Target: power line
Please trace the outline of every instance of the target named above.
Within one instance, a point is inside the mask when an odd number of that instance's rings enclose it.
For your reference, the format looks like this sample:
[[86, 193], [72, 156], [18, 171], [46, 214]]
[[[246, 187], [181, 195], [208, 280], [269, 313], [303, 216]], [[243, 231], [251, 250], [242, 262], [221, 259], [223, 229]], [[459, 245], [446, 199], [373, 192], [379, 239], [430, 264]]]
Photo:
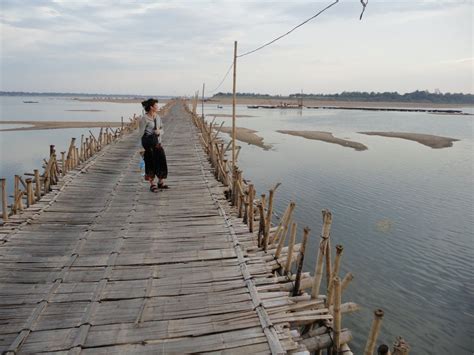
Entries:
[[334, 5], [339, 2], [339, 0], [335, 0], [335, 1], [314, 15], [303, 22], [296, 26], [286, 33], [270, 41], [255, 49], [242, 54], [237, 56], [239, 58], [253, 53], [261, 49], [274, 43], [284, 37], [288, 35], [297, 29], [318, 16], [322, 13], [324, 12]]
[[224, 82], [231, 70], [233, 66], [233, 62], [232, 62], [229, 68], [223, 78], [219, 84], [215, 89], [210, 91], [212, 93], [218, 90], [219, 88]]

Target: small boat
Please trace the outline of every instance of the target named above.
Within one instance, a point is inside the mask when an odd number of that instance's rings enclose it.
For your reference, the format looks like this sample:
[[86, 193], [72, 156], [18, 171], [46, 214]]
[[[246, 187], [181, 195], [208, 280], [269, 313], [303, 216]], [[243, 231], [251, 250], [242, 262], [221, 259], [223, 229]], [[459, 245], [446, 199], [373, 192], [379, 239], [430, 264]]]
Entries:
[[217, 105], [217, 106], [218, 109], [222, 109], [224, 107], [220, 105]]
[[23, 101], [23, 103], [40, 103], [37, 101]]

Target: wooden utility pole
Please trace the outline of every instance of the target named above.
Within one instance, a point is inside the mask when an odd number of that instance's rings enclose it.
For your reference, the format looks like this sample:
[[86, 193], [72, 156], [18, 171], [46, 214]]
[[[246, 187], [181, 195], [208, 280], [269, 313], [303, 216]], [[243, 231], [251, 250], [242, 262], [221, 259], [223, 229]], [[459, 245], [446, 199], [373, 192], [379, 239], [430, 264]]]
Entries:
[[236, 74], [237, 52], [237, 41], [234, 41], [234, 50], [233, 73], [233, 90], [232, 113], [232, 172], [234, 172], [235, 171], [236, 159], [235, 142], [236, 132]]
[[205, 87], [205, 83], [203, 83], [202, 96], [202, 117], [204, 120], [204, 97]]

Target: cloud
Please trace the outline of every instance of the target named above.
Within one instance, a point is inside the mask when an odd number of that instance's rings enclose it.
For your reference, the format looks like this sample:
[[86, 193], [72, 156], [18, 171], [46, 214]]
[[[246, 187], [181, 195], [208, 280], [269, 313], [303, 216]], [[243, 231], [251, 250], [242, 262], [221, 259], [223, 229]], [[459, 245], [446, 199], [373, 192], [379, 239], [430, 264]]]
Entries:
[[[233, 41], [237, 39], [239, 53], [251, 50], [286, 32], [332, 2], [330, 1], [196, 1], [113, 1], [103, 0], [94, 2], [65, 0], [2, 0], [0, 14], [2, 61], [2, 88], [36, 86], [65, 83], [64, 91], [68, 91], [67, 84], [92, 92], [98, 88], [128, 87], [128, 91], [142, 92], [148, 88], [158, 88], [162, 93], [171, 92], [194, 91], [194, 86], [201, 86], [204, 80], [209, 87], [218, 84], [232, 60]], [[459, 1], [385, 1], [369, 2], [363, 21], [359, 21], [361, 7], [359, 1], [349, 2], [340, 1], [336, 6], [271, 46], [239, 61], [239, 87], [252, 91], [252, 84], [271, 92], [287, 92], [304, 82], [307, 88], [323, 86], [322, 79], [332, 82], [331, 91], [337, 83], [340, 92], [356, 85], [350, 80], [360, 80], [349, 71], [359, 70], [378, 71], [371, 80], [363, 80], [361, 85], [366, 85], [368, 92], [385, 80], [395, 90], [403, 90], [405, 85], [402, 79], [409, 68], [415, 68], [411, 75], [422, 69], [422, 63], [456, 64], [447, 58], [470, 58], [472, 54], [472, 3]], [[432, 77], [442, 76], [446, 87], [453, 87], [457, 85], [440, 65], [430, 68]], [[147, 72], [158, 74], [161, 80], [157, 82], [146, 76]], [[420, 76], [420, 87], [424, 88], [423, 82], [427, 76]], [[459, 84], [461, 90], [471, 90], [464, 84]], [[467, 66], [463, 65], [460, 70], [465, 75]], [[106, 86], [98, 77], [109, 80]], [[81, 74], [72, 76], [71, 70]], [[388, 69], [392, 75], [384, 74]]]

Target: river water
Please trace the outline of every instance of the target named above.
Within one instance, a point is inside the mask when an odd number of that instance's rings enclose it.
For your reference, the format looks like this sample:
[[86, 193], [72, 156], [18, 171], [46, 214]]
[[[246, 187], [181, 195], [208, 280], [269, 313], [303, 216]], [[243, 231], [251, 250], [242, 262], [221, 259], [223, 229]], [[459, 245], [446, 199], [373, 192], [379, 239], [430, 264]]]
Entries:
[[[277, 182], [282, 182], [276, 193], [276, 212], [282, 214], [289, 201], [296, 201], [295, 217], [300, 230], [305, 226], [312, 228], [305, 261], [305, 270], [313, 272], [322, 222], [321, 210], [327, 208], [333, 213], [332, 245], [344, 245], [341, 276], [351, 271], [355, 278], [343, 295], [343, 301], [354, 301], [362, 307], [360, 312], [343, 316], [343, 326], [351, 329], [355, 337], [350, 346], [357, 354], [362, 353], [375, 309], [382, 308], [385, 313], [379, 341], [391, 344], [397, 335], [401, 335], [411, 344], [412, 354], [473, 354], [474, 293], [472, 257], [474, 253], [473, 197], [473, 116], [436, 115], [424, 113], [352, 111], [344, 110], [253, 110], [239, 105], [236, 113], [253, 117], [239, 117], [236, 125], [256, 130], [273, 148], [268, 151], [243, 143], [238, 162], [246, 177], [254, 183], [259, 193], [265, 192]], [[84, 120], [119, 121], [141, 111], [138, 104], [96, 103], [80, 102], [62, 98], [1, 97], [1, 120]], [[10, 178], [17, 173], [31, 172], [49, 152], [49, 144], [56, 144], [58, 151], [65, 150], [71, 137], [88, 133], [88, 129], [63, 129], [50, 131], [0, 132], [0, 176]], [[358, 131], [400, 131], [432, 134], [461, 139], [450, 148], [432, 149], [416, 142], [394, 138], [360, 135]], [[281, 134], [275, 130], [312, 130], [332, 132], [336, 136], [365, 144], [369, 150], [359, 151], [333, 144]], [[231, 114], [230, 106], [219, 109], [214, 105], [206, 105], [205, 111], [209, 121], [213, 114]], [[223, 121], [230, 126], [231, 118], [216, 116], [216, 123]], [[65, 110], [91, 110], [102, 110], [98, 112], [74, 112]], [[39, 104], [23, 104], [26, 100], [39, 101]]]

